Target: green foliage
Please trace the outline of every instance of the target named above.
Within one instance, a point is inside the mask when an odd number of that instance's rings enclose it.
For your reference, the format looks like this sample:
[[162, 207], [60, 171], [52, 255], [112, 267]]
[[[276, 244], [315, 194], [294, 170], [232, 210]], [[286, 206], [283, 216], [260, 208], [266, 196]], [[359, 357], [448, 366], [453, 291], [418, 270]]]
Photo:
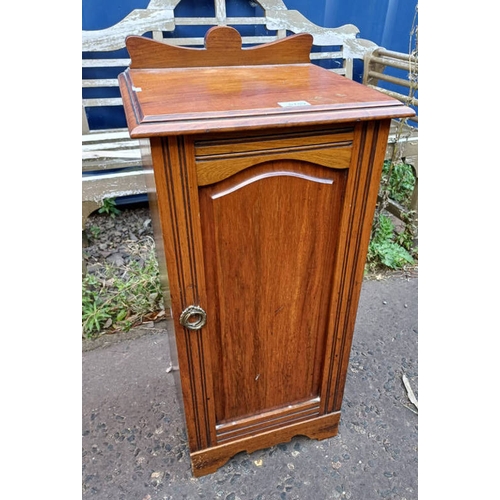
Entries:
[[103, 200], [103, 204], [102, 206], [98, 211], [98, 213], [103, 213], [109, 215], [114, 218], [117, 215], [121, 213], [121, 212], [116, 206], [116, 202], [114, 198], [107, 198]]
[[[384, 163], [379, 191], [379, 200], [374, 219], [367, 257], [367, 270], [374, 271], [381, 267], [395, 270], [404, 268], [409, 265], [414, 265], [417, 252], [415, 245], [417, 227], [416, 226], [416, 212], [410, 210], [411, 201], [416, 180], [412, 167], [402, 161], [396, 162], [387, 159]], [[385, 212], [390, 199], [400, 204], [399, 217], [403, 224], [403, 229], [396, 232], [391, 219]]]
[[389, 217], [385, 215], [380, 215], [377, 226], [373, 234], [369, 245], [367, 261], [368, 265], [373, 267], [380, 264], [391, 269], [398, 269], [402, 268], [406, 265], [413, 264], [414, 260], [409, 251], [399, 244], [396, 240], [396, 236], [393, 223]]
[[387, 189], [389, 198], [407, 207], [409, 206], [416, 180], [411, 166], [403, 162], [393, 163], [389, 160], [385, 160], [383, 168], [381, 185]]
[[83, 335], [89, 338], [110, 330], [128, 331], [132, 326], [141, 322], [146, 315], [163, 310], [163, 301], [157, 261], [152, 248], [143, 264], [133, 260], [126, 268], [108, 265], [105, 276], [99, 278], [91, 274], [87, 274], [83, 279], [82, 286], [82, 327]]

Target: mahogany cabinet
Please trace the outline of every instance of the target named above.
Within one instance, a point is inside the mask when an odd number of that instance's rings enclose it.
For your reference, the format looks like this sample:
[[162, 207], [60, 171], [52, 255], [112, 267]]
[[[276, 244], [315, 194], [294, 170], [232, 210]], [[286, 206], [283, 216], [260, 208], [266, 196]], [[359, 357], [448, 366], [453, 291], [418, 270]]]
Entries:
[[208, 31], [204, 49], [173, 47], [140, 36], [126, 39], [132, 65], [119, 78], [130, 135], [144, 140], [144, 160], [151, 177], [151, 208], [155, 216], [160, 259], [166, 263], [175, 329], [175, 345], [193, 473], [197, 477], [214, 471], [236, 453], [269, 447], [300, 434], [321, 440], [337, 434], [345, 380], [365, 261], [391, 117], [413, 116], [413, 111], [394, 99], [310, 63], [311, 36], [305, 33], [249, 49], [242, 49], [240, 34], [232, 28], [218, 27]]

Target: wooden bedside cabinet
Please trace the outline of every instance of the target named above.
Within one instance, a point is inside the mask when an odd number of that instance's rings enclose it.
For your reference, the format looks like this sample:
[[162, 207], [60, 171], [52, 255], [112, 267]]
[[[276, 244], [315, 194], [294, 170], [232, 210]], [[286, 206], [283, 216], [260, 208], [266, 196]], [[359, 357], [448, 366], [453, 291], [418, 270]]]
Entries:
[[391, 118], [412, 116], [414, 112], [396, 100], [310, 63], [311, 36], [306, 33], [249, 49], [242, 49], [240, 33], [230, 27], [215, 27], [206, 34], [205, 49], [174, 47], [142, 37], [129, 37], [126, 41], [132, 64], [119, 78], [131, 138], [143, 138], [144, 161], [151, 175], [151, 208], [155, 216], [160, 258], [166, 260], [175, 328], [175, 345], [193, 472], [196, 477], [212, 472], [241, 450], [250, 452], [288, 440], [299, 434], [322, 440], [337, 434], [347, 367], [368, 244]]

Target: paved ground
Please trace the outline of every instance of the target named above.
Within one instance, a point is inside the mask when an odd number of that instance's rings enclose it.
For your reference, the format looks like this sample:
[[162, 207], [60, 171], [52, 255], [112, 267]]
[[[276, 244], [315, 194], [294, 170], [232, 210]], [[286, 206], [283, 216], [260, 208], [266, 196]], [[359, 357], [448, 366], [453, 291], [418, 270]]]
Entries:
[[417, 278], [404, 279], [399, 277], [386, 280], [364, 282], [355, 331], [338, 436], [321, 442], [297, 436], [290, 442], [250, 454], [240, 453], [214, 474], [200, 478], [192, 478], [184, 428], [171, 371], [167, 373], [169, 353], [166, 331], [172, 326], [168, 323], [119, 337], [115, 336], [90, 345], [86, 342], [83, 354], [83, 499], [144, 500], [190, 499], [316, 500], [339, 499], [368, 500], [417, 500], [417, 415], [402, 381], [403, 373], [407, 376], [414, 393], [418, 397], [417, 357], [418, 349], [417, 316]]

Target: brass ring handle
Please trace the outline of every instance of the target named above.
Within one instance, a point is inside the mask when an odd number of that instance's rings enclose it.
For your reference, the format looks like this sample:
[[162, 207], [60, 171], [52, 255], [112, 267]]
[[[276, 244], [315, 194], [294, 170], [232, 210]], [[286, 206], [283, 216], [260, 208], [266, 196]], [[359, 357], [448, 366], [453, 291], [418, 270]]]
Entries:
[[182, 326], [191, 330], [198, 330], [202, 328], [206, 323], [206, 312], [199, 306], [190, 305], [180, 314], [180, 322]]

